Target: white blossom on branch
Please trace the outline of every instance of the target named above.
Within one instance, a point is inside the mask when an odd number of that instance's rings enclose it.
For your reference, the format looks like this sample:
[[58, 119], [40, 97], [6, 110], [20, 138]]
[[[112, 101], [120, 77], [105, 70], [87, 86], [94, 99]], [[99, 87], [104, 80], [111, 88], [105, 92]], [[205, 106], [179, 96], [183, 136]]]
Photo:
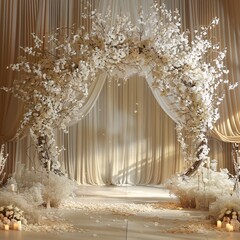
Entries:
[[138, 25], [134, 25], [125, 15], [118, 15], [114, 24], [112, 24], [110, 11], [104, 16], [95, 12], [91, 12], [92, 31], [85, 33], [83, 28], [77, 29], [58, 29], [51, 35], [45, 37], [48, 41], [47, 45], [33, 33], [34, 47], [23, 47], [24, 55], [19, 58], [19, 62], [11, 65], [12, 70], [21, 72], [20, 77], [16, 79], [12, 87], [4, 89], [11, 92], [25, 103], [25, 112], [19, 132], [29, 129], [37, 145], [41, 160], [46, 164], [51, 161], [51, 169], [58, 169], [57, 153], [56, 155], [53, 128], [65, 129], [69, 122], [74, 119], [78, 119], [81, 114], [81, 109], [87, 99], [91, 83], [97, 81], [98, 75], [101, 71], [106, 71], [112, 76], [120, 77], [125, 79], [134, 74], [143, 75], [147, 78], [150, 74], [153, 79], [153, 85], [159, 89], [162, 95], [173, 97], [177, 106], [180, 120], [177, 124], [178, 139], [184, 151], [189, 147], [186, 143], [186, 138], [192, 139], [195, 150], [194, 161], [204, 159], [208, 153], [208, 148], [200, 145], [207, 142], [206, 135], [209, 129], [213, 129], [214, 123], [219, 119], [218, 106], [224, 97], [218, 94], [219, 85], [226, 85], [232, 87], [226, 78], [228, 71], [224, 64], [225, 50], [221, 51], [218, 44], [213, 44], [208, 38], [208, 34], [218, 22], [217, 18], [212, 21], [209, 26], [200, 28], [189, 41], [189, 31], [182, 32], [180, 14], [176, 11], [172, 12], [167, 10], [165, 5], [159, 6], [155, 4], [152, 8], [152, 12], [147, 16], [140, 12]]

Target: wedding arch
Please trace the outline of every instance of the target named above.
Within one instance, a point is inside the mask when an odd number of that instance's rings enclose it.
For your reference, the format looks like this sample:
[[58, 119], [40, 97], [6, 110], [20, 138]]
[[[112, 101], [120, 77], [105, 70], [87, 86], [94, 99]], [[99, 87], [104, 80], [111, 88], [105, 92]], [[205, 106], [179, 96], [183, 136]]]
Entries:
[[[228, 71], [224, 64], [225, 50], [221, 51], [218, 44], [208, 39], [209, 33], [218, 23], [218, 19], [214, 19], [209, 25], [196, 30], [191, 41], [188, 32], [181, 32], [181, 20], [177, 11], [168, 11], [164, 5], [160, 6], [154, 4], [150, 14], [145, 17], [142, 11], [139, 15], [138, 26], [132, 24], [128, 17], [121, 15], [117, 16], [114, 24], [112, 24], [110, 12], [104, 16], [94, 11], [89, 17], [92, 21], [92, 29], [91, 33], [86, 33], [84, 28], [58, 29], [52, 34], [47, 35], [42, 39], [32, 33], [34, 43], [33, 47], [23, 47], [24, 55], [19, 57], [19, 62], [10, 66], [12, 70], [19, 71], [19, 78], [15, 80], [12, 87], [3, 89], [11, 92], [25, 103], [25, 113], [18, 134], [19, 135], [29, 130], [36, 145], [41, 164], [48, 170], [59, 173], [60, 165], [58, 157], [60, 151], [55, 147], [54, 129], [59, 128], [66, 130], [69, 123], [80, 118], [82, 113], [82, 109], [89, 95], [89, 90], [102, 74], [107, 73], [113, 78], [127, 79], [131, 76], [136, 74], [144, 76], [152, 89], [158, 101], [167, 104], [164, 109], [170, 114], [176, 123], [178, 139], [181, 145], [184, 155], [184, 159], [191, 167], [184, 174], [191, 175], [208, 155], [207, 134], [219, 117], [218, 106], [221, 102], [224, 95], [219, 93], [219, 85], [226, 84], [231, 90], [234, 86], [228, 84], [226, 77]], [[191, 142], [194, 150], [191, 150], [187, 142]]]

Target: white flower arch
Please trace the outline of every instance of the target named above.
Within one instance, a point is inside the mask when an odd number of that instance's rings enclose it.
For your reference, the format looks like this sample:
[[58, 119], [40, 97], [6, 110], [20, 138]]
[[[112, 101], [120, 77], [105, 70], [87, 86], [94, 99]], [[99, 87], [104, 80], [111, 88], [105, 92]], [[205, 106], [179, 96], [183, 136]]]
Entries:
[[[81, 114], [81, 110], [88, 96], [88, 91], [92, 83], [97, 81], [100, 72], [106, 72], [111, 76], [126, 79], [135, 74], [144, 75], [156, 96], [164, 96], [173, 103], [178, 117], [177, 126], [178, 139], [185, 154], [185, 160], [198, 166], [206, 157], [208, 153], [207, 139], [206, 134], [213, 126], [219, 117], [218, 105], [224, 97], [218, 95], [217, 90], [220, 84], [229, 84], [225, 77], [228, 72], [224, 65], [225, 50], [220, 52], [219, 46], [206, 39], [210, 30], [218, 23], [218, 19], [214, 19], [208, 27], [201, 27], [199, 31], [196, 31], [192, 41], [189, 41], [188, 32], [181, 32], [181, 20], [177, 11], [168, 11], [164, 5], [160, 6], [154, 4], [150, 14], [145, 17], [143, 13], [140, 13], [137, 26], [131, 23], [128, 17], [121, 15], [117, 16], [113, 25], [111, 21], [111, 16], [110, 12], [104, 16], [95, 12], [91, 12], [92, 28], [91, 33], [85, 33], [84, 28], [78, 29], [58, 29], [55, 33], [45, 37], [50, 47], [45, 47], [44, 41], [33, 34], [34, 46], [22, 48], [26, 56], [21, 56], [19, 63], [11, 65], [12, 70], [21, 71], [21, 77], [15, 81], [13, 87], [4, 90], [13, 92], [15, 96], [24, 101], [26, 110], [19, 133], [27, 128], [35, 140], [42, 164], [52, 170], [57, 172], [60, 166], [57, 159], [58, 153], [55, 149], [53, 128], [59, 128], [66, 129], [67, 124], [74, 119], [78, 119]], [[188, 153], [187, 137], [191, 140], [195, 149], [194, 153]], [[185, 172], [190, 176], [192, 170]], [[205, 58], [210, 53], [211, 57]]]

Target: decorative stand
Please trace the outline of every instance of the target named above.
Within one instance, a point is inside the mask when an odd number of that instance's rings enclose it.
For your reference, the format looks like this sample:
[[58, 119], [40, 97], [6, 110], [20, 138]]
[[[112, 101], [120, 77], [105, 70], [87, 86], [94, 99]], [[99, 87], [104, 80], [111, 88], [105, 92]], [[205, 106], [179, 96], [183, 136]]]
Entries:
[[232, 146], [232, 159], [233, 163], [236, 176], [235, 177], [235, 182], [233, 190], [233, 194], [234, 192], [239, 199], [240, 196], [240, 189], [239, 185], [240, 177], [240, 155], [239, 144], [235, 143]]

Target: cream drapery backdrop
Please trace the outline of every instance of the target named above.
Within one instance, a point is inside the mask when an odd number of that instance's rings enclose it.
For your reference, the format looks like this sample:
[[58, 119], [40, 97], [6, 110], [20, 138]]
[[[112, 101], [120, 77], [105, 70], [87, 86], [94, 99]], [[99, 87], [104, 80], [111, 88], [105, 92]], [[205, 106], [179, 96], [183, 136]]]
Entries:
[[[61, 157], [64, 169], [69, 175], [80, 183], [99, 184], [157, 184], [184, 168], [181, 158], [181, 151], [176, 139], [175, 124], [159, 106], [147, 84], [145, 79], [136, 76], [126, 82], [116, 81], [109, 79], [98, 82], [98, 86], [93, 86], [93, 92], [83, 112], [83, 117], [78, 123], [71, 126], [67, 135], [56, 130], [56, 136], [59, 145], [64, 145], [66, 149]], [[59, 27], [71, 27], [73, 23], [78, 26], [83, 25], [90, 27], [90, 21], [81, 18], [81, 12], [88, 10], [83, 8], [90, 2], [96, 8], [106, 5], [115, 4], [119, 1], [102, 1], [44, 0], [1, 0], [0, 7], [1, 16], [0, 29], [1, 58], [0, 63], [0, 86], [10, 86], [14, 78], [13, 73], [5, 68], [8, 64], [15, 62], [19, 52], [19, 46], [27, 46], [31, 44], [31, 33], [35, 32], [41, 36]], [[187, 27], [191, 32], [200, 25], [208, 24], [214, 16], [218, 16], [220, 20], [220, 25], [215, 31], [217, 39], [222, 45], [228, 48], [227, 64], [230, 70], [229, 79], [233, 81], [239, 81], [239, 62], [238, 43], [240, 16], [236, 12], [239, 6], [238, 0], [175, 0], [166, 0], [166, 4], [169, 9], [179, 9], [182, 19], [182, 27], [184, 31]], [[35, 167], [35, 151], [28, 136], [19, 141], [9, 141], [14, 137], [22, 112], [22, 104], [15, 100], [11, 95], [0, 92], [0, 142], [7, 142], [7, 149], [10, 154], [6, 169], [10, 173], [14, 171], [17, 161], [24, 163], [28, 168]], [[221, 118], [214, 130], [214, 137], [210, 137], [211, 156], [219, 160], [219, 167], [227, 167], [231, 169], [231, 145], [221, 141], [239, 142], [240, 89], [237, 89], [227, 95], [220, 109]], [[133, 10], [136, 15], [136, 7], [128, 10], [134, 17]], [[124, 1], [124, 9], [128, 8], [127, 1]], [[135, 1], [139, 4], [143, 1]], [[144, 1], [145, 7], [148, 1]]]

